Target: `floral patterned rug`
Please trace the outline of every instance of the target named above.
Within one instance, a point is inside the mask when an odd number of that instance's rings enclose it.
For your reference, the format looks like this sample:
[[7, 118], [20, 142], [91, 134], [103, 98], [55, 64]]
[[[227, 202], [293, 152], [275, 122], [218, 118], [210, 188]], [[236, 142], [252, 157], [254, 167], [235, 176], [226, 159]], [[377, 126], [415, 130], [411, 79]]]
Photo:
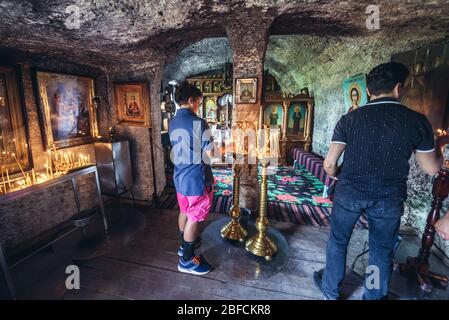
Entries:
[[[302, 167], [295, 169], [283, 166], [278, 168], [276, 174], [268, 175], [268, 202], [280, 202], [299, 205], [307, 205], [327, 207], [333, 207], [328, 203], [319, 203], [314, 200], [313, 196], [318, 197], [322, 196], [324, 187], [323, 183], [314, 176], [308, 171]], [[215, 180], [215, 196], [232, 196], [232, 173], [231, 169], [215, 169], [214, 167], [213, 172]]]
[[[315, 201], [323, 195], [324, 186], [322, 182], [303, 167], [294, 168], [286, 166], [280, 166], [275, 174], [268, 176], [268, 217], [273, 220], [291, 222], [296, 224], [328, 227], [332, 206], [330, 202]], [[213, 168], [213, 173], [215, 181], [214, 194], [213, 212], [228, 214], [232, 201], [232, 168]], [[177, 208], [176, 196], [172, 197], [168, 197], [162, 201], [162, 207], [167, 208]], [[367, 221], [362, 217], [357, 224], [355, 228], [367, 228]]]

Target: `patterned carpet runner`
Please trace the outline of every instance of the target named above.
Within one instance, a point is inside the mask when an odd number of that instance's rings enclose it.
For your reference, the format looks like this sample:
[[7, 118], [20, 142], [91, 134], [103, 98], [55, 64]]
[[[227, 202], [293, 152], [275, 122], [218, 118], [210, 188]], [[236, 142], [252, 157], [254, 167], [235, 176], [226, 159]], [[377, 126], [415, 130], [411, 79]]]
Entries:
[[[322, 197], [324, 185], [321, 181], [302, 166], [299, 165], [295, 168], [283, 166], [278, 168], [275, 174], [268, 176], [268, 218], [273, 220], [280, 221], [289, 222], [302, 225], [310, 225], [324, 227], [328, 227], [332, 206], [330, 203], [319, 203], [315, 201], [315, 197]], [[213, 172], [215, 180], [215, 193], [212, 211], [216, 213], [228, 214], [232, 201], [232, 170], [229, 168], [213, 168]], [[161, 208], [178, 208], [175, 191], [171, 184], [161, 200]], [[367, 221], [363, 216], [357, 224], [355, 228], [367, 228]]]

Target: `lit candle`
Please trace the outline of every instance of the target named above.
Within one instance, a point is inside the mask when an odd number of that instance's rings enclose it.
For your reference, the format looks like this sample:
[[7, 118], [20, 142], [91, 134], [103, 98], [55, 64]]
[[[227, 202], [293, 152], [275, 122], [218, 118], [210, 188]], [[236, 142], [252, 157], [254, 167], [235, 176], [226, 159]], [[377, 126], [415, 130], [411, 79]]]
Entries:
[[89, 164], [90, 162], [90, 155], [87, 155], [86, 164]]
[[[25, 174], [25, 173], [22, 166], [19, 161], [15, 154], [16, 153], [11, 153], [11, 154], [14, 158], [19, 167], [19, 168], [21, 171], [23, 176], [26, 177]], [[15, 141], [15, 139], [12, 140]]]
[[3, 173], [3, 168], [0, 168], [1, 172], [2, 180], [2, 184], [0, 184], [0, 190], [2, 193], [4, 188], [4, 193], [6, 193], [6, 190], [4, 182]]
[[8, 169], [6, 169], [6, 173], [8, 185], [10, 190], [11, 190], [11, 181], [10, 181]]
[[267, 156], [269, 156], [270, 149], [269, 140], [269, 132], [270, 132], [268, 127], [266, 125], [265, 127], [265, 133], [264, 140], [265, 144], [264, 149], [264, 157]]
[[34, 168], [33, 167], [32, 172], [33, 184], [36, 184], [36, 176]]
[[2, 183], [4, 188], [5, 194], [6, 192], [6, 184], [4, 174], [3, 168], [1, 168]]

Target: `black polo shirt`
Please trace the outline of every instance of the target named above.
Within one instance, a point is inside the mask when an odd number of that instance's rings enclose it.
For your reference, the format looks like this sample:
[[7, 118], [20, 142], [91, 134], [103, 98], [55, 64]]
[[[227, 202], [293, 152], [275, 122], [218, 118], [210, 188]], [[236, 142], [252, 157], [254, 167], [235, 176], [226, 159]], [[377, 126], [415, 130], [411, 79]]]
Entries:
[[395, 198], [406, 199], [407, 193], [406, 183], [409, 171], [409, 160], [413, 152], [433, 152], [435, 147], [433, 131], [431, 125], [425, 116], [402, 105], [394, 99], [390, 98], [374, 99], [367, 104], [343, 116], [336, 125], [331, 143], [338, 143], [345, 144], [345, 152], [341, 170], [338, 176], [338, 183], [336, 184], [335, 197], [347, 198], [358, 200], [377, 200], [389, 198]]

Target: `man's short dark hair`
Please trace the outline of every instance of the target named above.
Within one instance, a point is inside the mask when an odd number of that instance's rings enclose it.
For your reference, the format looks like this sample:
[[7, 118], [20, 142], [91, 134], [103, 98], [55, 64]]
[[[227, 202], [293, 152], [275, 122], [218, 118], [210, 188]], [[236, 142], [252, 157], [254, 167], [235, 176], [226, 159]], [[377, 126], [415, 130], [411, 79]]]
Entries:
[[202, 97], [203, 95], [201, 91], [195, 85], [187, 83], [188, 82], [184, 82], [177, 88], [176, 93], [176, 101], [179, 105], [188, 103], [189, 98], [196, 99]]
[[388, 63], [380, 64], [370, 71], [367, 77], [367, 87], [371, 95], [377, 95], [385, 93], [389, 93], [393, 90], [397, 83], [399, 83], [403, 86], [409, 74], [408, 68], [404, 65], [400, 63], [394, 62], [390, 62]]

